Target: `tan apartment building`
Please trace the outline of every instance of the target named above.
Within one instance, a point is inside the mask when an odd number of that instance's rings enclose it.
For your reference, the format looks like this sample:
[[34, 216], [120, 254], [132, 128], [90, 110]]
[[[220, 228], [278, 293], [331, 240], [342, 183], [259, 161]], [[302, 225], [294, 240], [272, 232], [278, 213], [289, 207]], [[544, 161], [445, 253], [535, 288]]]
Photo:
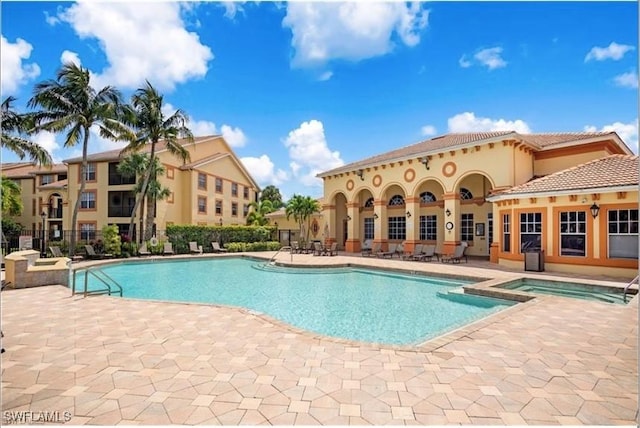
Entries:
[[468, 255], [486, 257], [505, 266], [522, 268], [525, 251], [544, 251], [547, 270], [605, 274], [634, 278], [638, 269], [638, 159], [616, 133], [581, 133], [521, 134], [514, 132], [482, 132], [444, 135], [359, 161], [319, 174], [324, 182], [324, 202], [321, 229], [327, 232], [329, 242], [338, 242], [339, 247], [349, 252], [359, 252], [362, 241], [369, 239], [385, 248], [391, 243], [406, 242], [405, 250], [411, 251], [417, 243], [435, 244], [441, 253], [449, 253], [463, 241], [468, 243]]
[[[128, 233], [130, 216], [135, 204], [135, 178], [127, 178], [118, 173], [117, 166], [121, 159], [120, 149], [88, 155], [85, 190], [82, 195], [77, 224], [71, 225], [73, 209], [80, 185], [80, 173], [82, 158], [74, 158], [64, 161], [64, 165], [54, 165], [56, 175], [45, 168], [36, 168], [32, 165], [23, 163], [20, 177], [24, 200], [29, 202], [20, 218], [15, 219], [27, 227], [40, 221], [42, 212], [47, 212], [46, 227], [48, 239], [55, 239], [55, 229], [70, 230], [75, 227], [80, 233], [79, 239], [92, 239], [105, 224], [118, 224], [121, 233]], [[182, 140], [182, 144], [189, 153], [190, 159], [186, 164], [168, 152], [161, 141], [156, 148], [157, 155], [165, 169], [165, 174], [159, 178], [161, 185], [171, 190], [169, 198], [156, 202], [155, 230], [161, 231], [171, 224], [218, 225], [244, 224], [250, 203], [255, 200], [259, 191], [259, 186], [244, 167], [222, 136], [196, 137], [192, 143]], [[3, 173], [13, 179], [17, 174], [10, 174], [11, 170], [3, 165]]]

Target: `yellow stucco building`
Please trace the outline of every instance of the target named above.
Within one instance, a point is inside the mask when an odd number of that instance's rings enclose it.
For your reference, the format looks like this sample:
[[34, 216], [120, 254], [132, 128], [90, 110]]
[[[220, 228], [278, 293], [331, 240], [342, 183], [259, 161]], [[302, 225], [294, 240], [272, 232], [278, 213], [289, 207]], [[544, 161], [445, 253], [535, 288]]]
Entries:
[[318, 175], [324, 182], [324, 202], [321, 228], [327, 231], [329, 242], [337, 242], [339, 247], [349, 252], [358, 252], [363, 240], [372, 240], [384, 249], [391, 243], [405, 242], [405, 250], [411, 251], [417, 243], [436, 244], [439, 252], [450, 253], [461, 241], [468, 242], [468, 256], [483, 256], [503, 265], [522, 268], [525, 251], [544, 251], [547, 270], [605, 274], [626, 277], [636, 276], [638, 266], [638, 159], [616, 133], [579, 133], [521, 134], [514, 132], [481, 132], [445, 135], [345, 165]]
[[[105, 224], [118, 224], [121, 233], [128, 233], [129, 221], [135, 202], [135, 179], [123, 177], [116, 169], [121, 158], [120, 149], [88, 155], [86, 188], [81, 196], [81, 205], [76, 226], [71, 224], [73, 209], [80, 185], [80, 170], [82, 158], [67, 159], [63, 164], [56, 164], [52, 168], [38, 167], [25, 163], [2, 165], [2, 173], [21, 184], [24, 207], [23, 215], [15, 219], [29, 229], [41, 230], [42, 212], [48, 239], [62, 238], [56, 231], [76, 229], [79, 233], [79, 239], [92, 239]], [[219, 136], [196, 137], [191, 144], [185, 140], [180, 141], [190, 155], [190, 160], [185, 164], [178, 158], [170, 154], [161, 141], [155, 150], [166, 171], [159, 179], [163, 187], [168, 187], [171, 191], [169, 198], [157, 202], [155, 224], [156, 230], [163, 231], [169, 224], [224, 225], [245, 224], [250, 202], [255, 201], [260, 188], [223, 138]]]

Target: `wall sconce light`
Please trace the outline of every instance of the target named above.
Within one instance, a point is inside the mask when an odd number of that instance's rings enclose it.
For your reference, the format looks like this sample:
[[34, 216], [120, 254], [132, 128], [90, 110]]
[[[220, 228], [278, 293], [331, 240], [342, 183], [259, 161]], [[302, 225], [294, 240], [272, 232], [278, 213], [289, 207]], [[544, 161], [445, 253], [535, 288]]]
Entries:
[[446, 209], [445, 213], [447, 217], [451, 216], [451, 212], [450, 209]]
[[429, 159], [427, 156], [417, 159], [425, 166], [426, 170], [429, 170], [430, 168], [428, 164], [429, 164]]
[[600, 207], [594, 202], [590, 209], [592, 216], [594, 219], [597, 218], [598, 215], [600, 210]]
[[355, 174], [363, 181], [364, 181], [364, 171], [363, 169], [359, 169]]
[[275, 222], [274, 225], [277, 230], [278, 227], [278, 222]]
[[373, 217], [374, 219], [378, 219], [380, 217], [376, 214], [378, 213], [374, 213]]
[[347, 215], [346, 219], [347, 221], [351, 221], [352, 217], [351, 219], [350, 215]]
[[406, 215], [407, 218], [411, 218], [411, 214], [409, 210], [408, 212], [407, 210]]

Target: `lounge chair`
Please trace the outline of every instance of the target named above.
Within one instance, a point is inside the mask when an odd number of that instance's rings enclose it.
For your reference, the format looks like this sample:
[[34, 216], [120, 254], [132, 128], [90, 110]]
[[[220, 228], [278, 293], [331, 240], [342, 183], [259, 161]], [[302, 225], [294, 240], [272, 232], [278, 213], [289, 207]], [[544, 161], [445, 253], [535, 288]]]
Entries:
[[293, 254], [299, 253], [299, 246], [298, 241], [292, 241], [291, 244], [291, 253], [295, 253]]
[[361, 250], [362, 257], [363, 256], [367, 257], [372, 255], [372, 240], [368, 239], [364, 241]]
[[402, 259], [405, 253], [404, 248], [406, 241], [403, 241], [403, 242], [399, 244], [396, 246], [394, 254], [398, 256], [398, 258], [400, 258]]
[[422, 254], [420, 256], [418, 260], [425, 261], [430, 261], [434, 258], [432, 257], [437, 257], [436, 248], [436, 246], [431, 244], [432, 245], [424, 245], [422, 250]]
[[99, 254], [95, 252], [95, 250], [92, 245], [85, 245], [86, 258], [89, 259], [98, 259], [109, 258], [113, 257], [113, 255], [104, 253], [105, 254]]
[[325, 249], [325, 254], [329, 256], [335, 256], [338, 254], [337, 247], [337, 242], [333, 242], [335, 243], [332, 243], [330, 248], [329, 249]]
[[388, 251], [384, 251], [380, 250], [375, 255], [379, 258], [392, 258], [395, 253], [396, 255], [396, 250], [397, 246], [395, 244], [391, 244], [389, 245], [389, 249]]
[[441, 259], [442, 262], [460, 263], [461, 260], [464, 256], [465, 262], [469, 262], [465, 253], [467, 246], [469, 245], [465, 242], [460, 243], [462, 244], [456, 246], [453, 254], [447, 255], [443, 255]]
[[61, 257], [65, 257], [64, 256], [59, 246], [50, 246], [49, 249], [53, 257], [57, 258]]
[[173, 249], [172, 244], [171, 242], [165, 242], [163, 248], [163, 255], [174, 255], [175, 253]]
[[314, 256], [320, 256], [325, 254], [325, 250], [320, 242], [314, 242], [313, 245], [314, 248], [313, 253]]
[[211, 243], [214, 254], [215, 253], [224, 253], [228, 252], [228, 250], [220, 247], [219, 243], [217, 242], [213, 242]]
[[189, 249], [191, 254], [202, 254], [203, 252], [203, 247], [198, 245], [197, 242], [192, 242], [189, 242]]
[[147, 247], [147, 243], [145, 242], [144, 241], [138, 250], [138, 255], [141, 256], [150, 256], [151, 254]]
[[423, 244], [416, 244], [412, 253], [405, 253], [402, 257], [403, 260], [420, 260], [421, 255], [422, 257]]

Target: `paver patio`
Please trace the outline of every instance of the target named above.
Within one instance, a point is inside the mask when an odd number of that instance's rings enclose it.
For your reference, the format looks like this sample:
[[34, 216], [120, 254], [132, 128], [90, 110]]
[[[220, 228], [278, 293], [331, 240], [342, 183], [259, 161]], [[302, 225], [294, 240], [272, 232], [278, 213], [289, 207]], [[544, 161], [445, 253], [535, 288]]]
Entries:
[[[244, 424], [313, 425], [382, 424], [615, 425], [636, 425], [638, 417], [637, 331], [638, 297], [626, 306], [547, 296], [511, 308], [468, 327], [415, 347], [381, 346], [318, 336], [240, 308], [134, 300], [103, 296], [81, 298], [60, 285], [18, 290], [5, 290], [2, 294], [2, 326], [6, 351], [2, 356], [2, 401], [3, 423], [18, 411], [68, 411], [72, 417], [68, 424], [184, 424], [229, 425]], [[469, 275], [480, 275], [482, 268], [422, 264], [416, 269], [449, 269]], [[331, 257], [332, 263], [348, 263], [353, 257]], [[495, 276], [513, 274], [495, 271]]]

